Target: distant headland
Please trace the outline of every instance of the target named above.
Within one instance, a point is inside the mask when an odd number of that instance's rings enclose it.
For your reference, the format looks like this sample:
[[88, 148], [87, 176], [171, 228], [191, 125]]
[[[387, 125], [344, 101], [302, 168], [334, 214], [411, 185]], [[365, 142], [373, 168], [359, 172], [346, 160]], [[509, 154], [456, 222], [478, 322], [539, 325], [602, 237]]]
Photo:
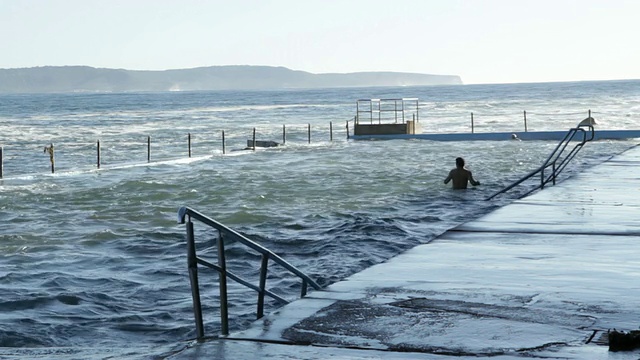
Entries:
[[150, 71], [98, 68], [86, 66], [50, 66], [10, 69], [0, 69], [0, 93], [44, 93], [67, 92], [106, 92], [232, 90], [318, 88], [384, 86], [461, 85], [462, 79], [456, 75], [442, 75], [396, 72], [375, 72], [329, 73], [317, 74], [280, 67], [240, 65], [216, 66], [158, 71]]

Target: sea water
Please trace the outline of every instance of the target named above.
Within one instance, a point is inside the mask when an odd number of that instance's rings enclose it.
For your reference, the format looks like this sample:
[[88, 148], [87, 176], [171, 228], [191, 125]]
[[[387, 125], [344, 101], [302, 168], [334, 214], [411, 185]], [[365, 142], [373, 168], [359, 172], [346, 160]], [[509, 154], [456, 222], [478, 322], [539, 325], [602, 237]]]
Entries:
[[[640, 81], [560, 83], [242, 91], [139, 93], [0, 94], [0, 144], [3, 148], [3, 176], [0, 185], [0, 356], [23, 356], [48, 354], [82, 358], [157, 356], [167, 352], [196, 337], [186, 260], [185, 227], [177, 222], [177, 208], [187, 205], [221, 222], [274, 251], [325, 287], [417, 245], [427, 243], [448, 229], [482, 215], [517, 198], [537, 184], [533, 180], [489, 202], [484, 199], [539, 166], [558, 143], [554, 141], [497, 141], [438, 142], [421, 140], [347, 141], [347, 122], [354, 118], [356, 99], [419, 97], [419, 120], [425, 132], [536, 131], [570, 129], [591, 113], [598, 123], [595, 129], [639, 129]], [[565, 179], [635, 145], [638, 139], [589, 142], [560, 177]], [[230, 284], [231, 331], [242, 329], [255, 319], [256, 297], [252, 290]], [[200, 270], [206, 335], [216, 335], [220, 330], [216, 274]], [[259, 258], [238, 244], [230, 244], [228, 258], [234, 271], [257, 282]], [[464, 191], [454, 191], [442, 182], [460, 155], [482, 186]], [[275, 266], [267, 282], [272, 291], [288, 299], [296, 299], [300, 286]], [[203, 254], [213, 253], [214, 232], [197, 225], [196, 236]], [[275, 141], [284, 146], [252, 152], [245, 149], [255, 130], [257, 140]], [[44, 147], [55, 145], [54, 173]], [[268, 301], [266, 312], [275, 310], [278, 305]]]

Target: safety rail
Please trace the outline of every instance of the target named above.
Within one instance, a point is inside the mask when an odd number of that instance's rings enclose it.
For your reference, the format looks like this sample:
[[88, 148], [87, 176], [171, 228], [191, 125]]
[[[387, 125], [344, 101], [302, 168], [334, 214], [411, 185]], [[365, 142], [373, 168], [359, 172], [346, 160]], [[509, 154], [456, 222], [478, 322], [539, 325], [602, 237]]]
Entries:
[[[557, 176], [561, 173], [568, 164], [582, 148], [584, 144], [594, 139], [595, 135], [594, 127], [589, 124], [581, 124], [575, 128], [571, 128], [540, 167], [532, 171], [517, 181], [487, 198], [484, 200], [491, 200], [496, 196], [502, 194], [534, 176], [540, 173], [540, 184], [529, 191], [522, 196], [527, 196], [533, 191], [544, 188], [547, 183], [551, 182], [555, 185]], [[577, 133], [583, 135], [580, 141], [561, 159], [560, 158], [569, 144], [576, 136]], [[545, 170], [551, 166], [551, 174], [545, 177]], [[584, 128], [589, 128], [586, 132]]]
[[[181, 207], [178, 211], [179, 223], [186, 224], [187, 242], [187, 261], [193, 301], [193, 308], [196, 325], [197, 339], [204, 339], [204, 331], [198, 277], [198, 264], [216, 270], [219, 275], [221, 326], [221, 333], [225, 336], [229, 334], [227, 286], [227, 277], [249, 288], [258, 292], [257, 315], [258, 320], [264, 315], [264, 301], [265, 295], [286, 304], [288, 301], [266, 289], [266, 284], [268, 265], [269, 260], [272, 260], [302, 280], [301, 297], [305, 297], [309, 285], [318, 290], [322, 288], [308, 276], [273, 252], [226, 226], [212, 219], [193, 209], [186, 207]], [[257, 286], [227, 270], [224, 243], [225, 238], [236, 241], [256, 251], [262, 255], [259, 282]], [[218, 254], [218, 265], [197, 257], [196, 251], [194, 227], [192, 219], [196, 219], [205, 224], [218, 230], [217, 246]]]
[[[374, 124], [374, 115], [376, 115], [378, 124], [387, 123], [397, 123], [399, 122], [403, 124], [407, 122], [406, 111], [416, 110], [412, 115], [412, 120], [419, 121], [419, 98], [387, 98], [385, 99], [360, 99], [356, 101], [356, 109], [355, 124], [358, 125], [364, 120], [368, 119], [370, 124]], [[363, 120], [361, 113], [365, 115]]]

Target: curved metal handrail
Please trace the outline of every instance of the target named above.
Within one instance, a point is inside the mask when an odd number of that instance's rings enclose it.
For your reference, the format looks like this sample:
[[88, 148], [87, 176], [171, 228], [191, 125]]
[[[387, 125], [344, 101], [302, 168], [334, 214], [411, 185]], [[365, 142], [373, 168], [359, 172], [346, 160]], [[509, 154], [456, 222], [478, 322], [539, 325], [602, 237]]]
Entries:
[[[547, 183], [551, 182], [555, 185], [556, 178], [565, 168], [568, 164], [575, 156], [586, 142], [592, 141], [595, 137], [595, 131], [592, 125], [585, 124], [569, 130], [540, 167], [532, 171], [515, 182], [485, 199], [490, 200], [499, 195], [508, 191], [539, 173], [541, 176], [541, 184], [535, 187], [524, 195], [525, 196], [538, 189], [544, 188]], [[566, 149], [570, 142], [573, 141], [577, 134], [582, 134], [582, 139], [570, 151], [566, 156], [559, 161], [560, 157]], [[552, 173], [545, 178], [545, 170], [550, 167], [552, 168]], [[588, 132], [583, 128], [588, 128]]]
[[[227, 288], [227, 277], [249, 288], [258, 292], [257, 319], [261, 318], [264, 313], [264, 299], [265, 295], [273, 298], [281, 302], [287, 303], [289, 301], [266, 289], [266, 282], [269, 259], [273, 261], [298, 277], [302, 280], [301, 297], [306, 296], [308, 284], [317, 290], [322, 289], [319, 285], [304, 273], [270, 250], [260, 245], [221, 223], [189, 207], [181, 207], [178, 211], [178, 222], [187, 225], [187, 248], [188, 266], [192, 293], [194, 314], [198, 339], [203, 339], [204, 331], [198, 281], [197, 266], [201, 265], [215, 270], [219, 273], [220, 291], [221, 333], [225, 335], [229, 334], [228, 319]], [[224, 248], [224, 238], [234, 240], [254, 250], [262, 255], [259, 285], [255, 285], [228, 270], [226, 266], [226, 260]], [[214, 264], [198, 257], [196, 253], [194, 232], [192, 218], [197, 220], [219, 231], [217, 246], [218, 250], [218, 264]]]

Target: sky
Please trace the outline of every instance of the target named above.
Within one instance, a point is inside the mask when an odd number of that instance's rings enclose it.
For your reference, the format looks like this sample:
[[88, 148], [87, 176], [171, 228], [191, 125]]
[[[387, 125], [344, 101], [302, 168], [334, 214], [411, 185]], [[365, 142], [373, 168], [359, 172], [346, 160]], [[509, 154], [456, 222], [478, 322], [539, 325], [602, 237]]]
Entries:
[[343, 73], [365, 71], [389, 71], [460, 76], [465, 84], [640, 79], [640, 50], [637, 45], [640, 34], [640, 1], [632, 0], [282, 0], [0, 0], [0, 69], [46, 66], [84, 65], [93, 67], [138, 70], [161, 70], [223, 65], [255, 65], [278, 66], [314, 73]]

